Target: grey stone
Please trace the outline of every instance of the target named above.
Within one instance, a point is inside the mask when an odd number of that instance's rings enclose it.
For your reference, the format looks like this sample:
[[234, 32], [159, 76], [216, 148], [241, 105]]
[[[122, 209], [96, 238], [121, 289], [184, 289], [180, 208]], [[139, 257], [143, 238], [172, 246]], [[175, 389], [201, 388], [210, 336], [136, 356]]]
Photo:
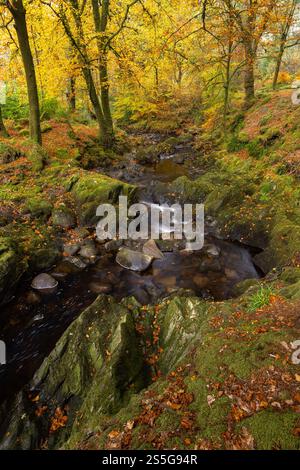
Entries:
[[48, 293], [54, 293], [58, 285], [58, 281], [55, 279], [50, 275], [46, 273], [42, 273], [40, 274], [34, 278], [31, 285], [33, 289], [38, 290], [39, 292]]

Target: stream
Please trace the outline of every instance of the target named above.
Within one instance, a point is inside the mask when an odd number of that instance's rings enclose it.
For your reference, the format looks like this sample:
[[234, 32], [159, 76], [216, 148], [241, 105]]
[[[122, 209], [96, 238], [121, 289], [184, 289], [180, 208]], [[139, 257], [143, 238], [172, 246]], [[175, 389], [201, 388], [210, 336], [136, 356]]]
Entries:
[[[116, 261], [116, 250], [107, 251], [103, 244], [97, 244], [97, 257], [86, 269], [82, 270], [66, 272], [65, 262], [61, 263], [49, 273], [55, 273], [59, 281], [58, 289], [54, 294], [38, 295], [30, 288], [32, 278], [24, 279], [11, 302], [1, 309], [0, 322], [0, 338], [7, 344], [7, 366], [0, 366], [0, 403], [17, 392], [29, 381], [44, 359], [51, 351], [59, 338], [74, 319], [95, 300], [99, 293], [112, 294], [119, 302], [123, 297], [134, 296], [142, 305], [151, 304], [182, 289], [190, 291], [194, 295], [210, 300], [223, 300], [233, 296], [234, 287], [238, 282], [250, 278], [258, 278], [259, 274], [254, 266], [250, 251], [245, 247], [220, 239], [217, 232], [215, 221], [208, 219], [206, 223], [206, 233], [204, 249], [198, 252], [188, 252], [183, 249], [182, 241], [163, 240], [156, 242], [163, 254], [163, 258], [154, 260], [150, 267], [143, 273], [134, 272], [121, 267]], [[168, 184], [180, 176], [186, 175], [190, 177], [196, 176], [188, 155], [192, 153], [192, 148], [188, 145], [175, 147], [170, 155], [162, 155], [156, 164], [141, 165], [133, 160], [134, 156], [128, 154], [128, 165], [123, 163], [108, 169], [99, 169], [100, 172], [139, 186], [139, 200], [148, 204], [159, 204], [168, 202]], [[128, 248], [141, 250], [141, 243], [128, 240], [124, 243]], [[147, 140], [155, 145], [157, 136], [147, 135]]]

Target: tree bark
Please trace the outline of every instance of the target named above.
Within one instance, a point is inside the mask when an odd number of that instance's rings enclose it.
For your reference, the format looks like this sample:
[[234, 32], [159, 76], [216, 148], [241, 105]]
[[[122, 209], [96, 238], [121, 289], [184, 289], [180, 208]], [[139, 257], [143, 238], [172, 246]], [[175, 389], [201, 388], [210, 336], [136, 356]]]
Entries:
[[283, 57], [287, 44], [289, 34], [293, 21], [297, 4], [297, 0], [292, 0], [290, 5], [288, 7], [287, 15], [285, 24], [282, 25], [280, 40], [280, 45], [278, 53], [276, 58], [276, 62], [273, 80], [273, 89], [275, 90], [277, 85]]
[[34, 64], [29, 39], [26, 20], [26, 11], [21, 0], [10, 0], [7, 4], [10, 11], [13, 17], [17, 34], [20, 49], [25, 72], [27, 86], [29, 105], [29, 112], [30, 134], [31, 139], [40, 144], [42, 143], [40, 123], [40, 111], [38, 93], [36, 77]]
[[76, 110], [76, 81], [74, 77], [71, 77], [69, 80], [69, 90], [67, 96], [68, 101], [69, 105], [69, 108], [71, 112], [75, 112]]
[[278, 80], [282, 62], [282, 60], [285, 48], [284, 45], [281, 45], [281, 46], [276, 59], [276, 63], [272, 87], [273, 85], [273, 90], [275, 90], [277, 86]]
[[100, 135], [100, 139], [101, 143], [105, 146], [109, 146], [110, 142], [109, 138], [106, 131], [105, 119], [102, 110], [101, 106], [95, 85], [91, 70], [87, 67], [83, 67], [83, 74], [88, 90], [90, 99], [94, 109], [97, 121], [99, 125]]
[[224, 95], [223, 116], [224, 130], [226, 133], [227, 127], [227, 117], [229, 109], [230, 87], [231, 76], [230, 78], [231, 65], [232, 57], [233, 43], [231, 39], [229, 39], [227, 50], [226, 65], [225, 71], [224, 90]]
[[104, 130], [105, 146], [111, 147], [114, 141], [114, 135], [113, 122], [110, 105], [109, 83], [107, 50], [106, 46], [107, 38], [106, 32], [109, 13], [109, 0], [103, 0], [101, 7], [101, 15], [100, 12], [98, 0], [92, 0], [93, 14], [95, 30], [98, 35], [97, 39], [97, 43], [99, 58], [99, 73], [100, 85], [101, 105], [104, 118], [105, 132]]
[[0, 105], [0, 135], [4, 137], [8, 137], [9, 135], [6, 129], [3, 119], [2, 114], [2, 109]]
[[253, 53], [251, 45], [246, 42], [244, 46], [245, 50], [245, 59], [244, 78], [245, 98], [244, 105], [245, 109], [249, 109], [252, 105], [255, 99], [255, 75], [254, 70], [255, 58], [255, 54]]

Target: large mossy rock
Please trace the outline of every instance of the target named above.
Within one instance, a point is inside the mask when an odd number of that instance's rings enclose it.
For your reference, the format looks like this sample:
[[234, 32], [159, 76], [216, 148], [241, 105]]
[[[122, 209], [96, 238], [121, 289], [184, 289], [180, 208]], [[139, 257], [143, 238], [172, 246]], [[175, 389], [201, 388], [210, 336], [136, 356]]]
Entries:
[[280, 267], [289, 263], [296, 254], [300, 252], [300, 224], [287, 219], [285, 215], [279, 216], [276, 219], [270, 234], [270, 241], [265, 251], [255, 257], [256, 262], [261, 269], [266, 272], [275, 267]]
[[204, 174], [204, 176], [192, 182], [187, 176], [183, 176], [176, 179], [171, 185], [171, 192], [175, 193], [176, 195], [186, 203], [203, 203], [208, 194], [213, 191], [214, 187], [214, 183], [210, 178], [208, 174], [207, 178]]
[[72, 186], [71, 190], [77, 205], [79, 220], [82, 225], [92, 225], [96, 223], [98, 219], [96, 215], [96, 211], [98, 206], [103, 203], [107, 203], [116, 204], [120, 195], [128, 196], [129, 202], [133, 201], [137, 189], [133, 186], [111, 178], [99, 174], [91, 173], [84, 173]]
[[71, 209], [64, 204], [61, 204], [61, 205], [53, 209], [52, 214], [52, 223], [54, 226], [66, 229], [72, 228], [76, 226], [76, 217], [72, 209]]
[[[128, 400], [132, 393], [140, 390], [144, 384], [144, 365], [143, 356], [135, 329], [132, 313], [125, 307], [115, 302], [111, 297], [100, 297], [74, 321], [58, 342], [55, 348], [36, 373], [27, 390], [19, 393], [10, 410], [5, 403], [0, 410], [0, 420], [4, 423], [2, 430], [6, 429], [5, 434], [1, 441], [1, 448], [31, 449], [40, 446], [42, 439], [49, 435], [49, 447], [59, 447], [61, 443], [68, 439], [69, 435], [80, 431], [80, 419], [89, 421], [96, 415], [116, 413]], [[66, 426], [51, 434], [51, 427], [57, 414], [60, 409], [67, 417]], [[45, 412], [42, 416], [36, 411], [46, 406]]]
[[160, 325], [160, 345], [163, 351], [160, 357], [159, 364], [161, 371], [166, 374], [175, 368], [177, 364], [183, 361], [188, 353], [195, 344], [201, 342], [201, 327], [207, 317], [208, 306], [206, 302], [194, 297], [175, 297], [172, 301], [165, 304], [158, 320]]
[[24, 272], [26, 268], [26, 262], [22, 260], [20, 255], [15, 244], [8, 238], [0, 237], [0, 305], [5, 302], [8, 301], [14, 290], [20, 278]]

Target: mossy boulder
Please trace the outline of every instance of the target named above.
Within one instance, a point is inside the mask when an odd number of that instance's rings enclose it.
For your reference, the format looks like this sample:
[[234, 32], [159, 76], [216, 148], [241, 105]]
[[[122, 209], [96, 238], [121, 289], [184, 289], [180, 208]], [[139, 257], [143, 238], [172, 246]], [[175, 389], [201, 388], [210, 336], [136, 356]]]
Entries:
[[265, 272], [267, 272], [276, 267], [282, 267], [290, 262], [293, 258], [300, 250], [300, 225], [293, 222], [282, 216], [279, 222], [274, 224], [269, 237], [269, 243], [266, 249], [255, 257], [255, 260], [259, 267]]
[[120, 195], [128, 196], [129, 203], [133, 201], [136, 193], [136, 188], [133, 186], [111, 178], [99, 174], [91, 173], [84, 173], [72, 186], [71, 192], [72, 192], [77, 207], [77, 211], [80, 222], [83, 225], [94, 225], [98, 220], [96, 213], [97, 208], [100, 204], [107, 203], [116, 204]]
[[86, 170], [90, 170], [95, 168], [104, 167], [108, 166], [111, 163], [115, 156], [114, 152], [110, 150], [105, 149], [98, 144], [91, 142], [86, 144], [84, 148], [80, 153], [77, 158], [77, 160], [81, 167]]
[[37, 249], [33, 251], [29, 259], [28, 264], [30, 271], [34, 272], [38, 272], [49, 269], [51, 267], [58, 261], [62, 253], [62, 249], [55, 243], [49, 243], [46, 247]]
[[208, 174], [192, 182], [188, 177], [184, 176], [177, 178], [170, 186], [170, 191], [176, 194], [179, 198], [183, 200], [187, 203], [203, 203], [208, 194], [209, 194], [213, 191], [215, 187], [214, 183]]
[[0, 237], [0, 305], [5, 302], [8, 301], [14, 290], [20, 278], [24, 272], [27, 266], [25, 261], [23, 261], [18, 250], [16, 245], [10, 238], [6, 238]]
[[60, 204], [59, 206], [53, 209], [52, 214], [52, 224], [57, 227], [65, 229], [68, 229], [76, 226], [76, 217], [74, 211], [70, 208], [68, 207], [64, 204]]
[[[131, 394], [140, 390], [144, 383], [143, 356], [135, 329], [132, 313], [125, 307], [115, 302], [112, 298], [101, 296], [74, 321], [58, 342], [55, 348], [37, 372], [29, 386], [33, 394], [39, 394], [38, 402], [31, 401], [25, 391], [17, 396], [10, 412], [3, 406], [0, 411], [7, 430], [1, 442], [1, 448], [29, 449], [38, 447], [51, 426], [52, 419], [58, 409], [68, 416], [66, 426], [49, 436], [49, 448], [59, 448], [71, 434], [80, 433], [80, 422], [102, 414], [116, 413], [128, 400]], [[46, 405], [48, 412], [39, 417], [34, 411], [42, 405]]]

